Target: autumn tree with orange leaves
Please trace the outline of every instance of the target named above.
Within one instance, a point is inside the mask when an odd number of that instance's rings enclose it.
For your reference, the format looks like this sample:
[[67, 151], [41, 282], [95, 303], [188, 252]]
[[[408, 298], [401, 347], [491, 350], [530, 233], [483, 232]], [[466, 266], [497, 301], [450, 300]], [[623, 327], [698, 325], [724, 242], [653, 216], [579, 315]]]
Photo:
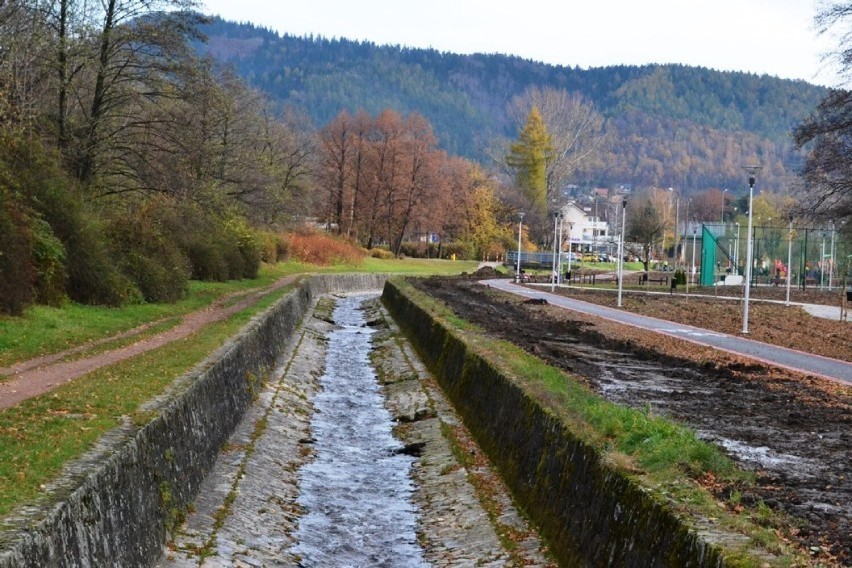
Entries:
[[[368, 248], [385, 243], [397, 255], [405, 240], [435, 234], [444, 239], [468, 238], [477, 231], [469, 221], [475, 217], [478, 223], [483, 223], [483, 211], [494, 212], [493, 194], [483, 191], [483, 173], [461, 158], [452, 158], [438, 148], [438, 142], [428, 121], [417, 113], [405, 116], [391, 110], [385, 110], [374, 118], [362, 111], [353, 116], [344, 110], [319, 133], [320, 161], [318, 184], [323, 196], [318, 213], [328, 230], [353, 238]], [[471, 240], [473, 254], [494, 246], [486, 243], [491, 237], [482, 235], [498, 234], [499, 230], [488, 229]], [[485, 223], [489, 228], [497, 222], [493, 217]]]

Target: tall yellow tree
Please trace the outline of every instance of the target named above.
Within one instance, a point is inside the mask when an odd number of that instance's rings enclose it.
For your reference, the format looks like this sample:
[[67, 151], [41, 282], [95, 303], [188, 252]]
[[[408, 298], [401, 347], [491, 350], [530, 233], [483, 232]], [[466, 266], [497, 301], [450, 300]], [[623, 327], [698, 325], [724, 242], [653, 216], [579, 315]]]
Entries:
[[515, 171], [516, 183], [524, 194], [533, 210], [542, 215], [546, 215], [548, 190], [547, 183], [547, 166], [554, 156], [552, 141], [541, 114], [537, 106], [532, 106], [524, 128], [520, 134], [517, 142], [511, 145], [509, 153], [506, 157], [506, 164]]

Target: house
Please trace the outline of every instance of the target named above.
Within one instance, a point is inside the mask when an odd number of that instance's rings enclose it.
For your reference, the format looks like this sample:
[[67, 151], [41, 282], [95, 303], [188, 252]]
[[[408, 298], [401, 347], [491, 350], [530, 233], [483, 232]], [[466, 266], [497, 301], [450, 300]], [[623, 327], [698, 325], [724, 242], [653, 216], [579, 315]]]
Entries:
[[576, 252], [604, 252], [612, 239], [609, 232], [609, 225], [596, 216], [593, 208], [581, 205], [576, 202], [569, 202], [561, 208], [563, 223], [567, 234], [566, 241], [570, 240], [569, 250]]

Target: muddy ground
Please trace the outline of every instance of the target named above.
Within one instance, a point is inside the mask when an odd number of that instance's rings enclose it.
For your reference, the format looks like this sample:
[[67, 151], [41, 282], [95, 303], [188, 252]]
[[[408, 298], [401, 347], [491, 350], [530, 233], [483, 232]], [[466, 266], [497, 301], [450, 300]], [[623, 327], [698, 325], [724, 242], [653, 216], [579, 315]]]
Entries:
[[[468, 278], [432, 278], [415, 280], [417, 287], [447, 303], [458, 315], [569, 372], [613, 402], [661, 413], [696, 429], [703, 438], [720, 444], [739, 464], [757, 473], [757, 486], [742, 492], [743, 504], [763, 503], [794, 516], [797, 526], [789, 528], [790, 539], [808, 551], [817, 562], [838, 566], [852, 566], [852, 439], [852, 388], [777, 368], [710, 349], [546, 305], [539, 305], [492, 290]], [[651, 300], [626, 294], [626, 298], [667, 314], [685, 313], [704, 320], [717, 318], [711, 307], [702, 312], [693, 297], [688, 300], [662, 296]], [[812, 336], [798, 348], [814, 344], [842, 350], [850, 349], [847, 327], [824, 329], [815, 320], [810, 328], [800, 332]], [[739, 488], [710, 485], [721, 503], [731, 504], [730, 494]], [[792, 330], [798, 324], [787, 307], [785, 319]], [[791, 332], [777, 331], [783, 341], [796, 341]], [[753, 318], [755, 329], [766, 315], [759, 314]]]

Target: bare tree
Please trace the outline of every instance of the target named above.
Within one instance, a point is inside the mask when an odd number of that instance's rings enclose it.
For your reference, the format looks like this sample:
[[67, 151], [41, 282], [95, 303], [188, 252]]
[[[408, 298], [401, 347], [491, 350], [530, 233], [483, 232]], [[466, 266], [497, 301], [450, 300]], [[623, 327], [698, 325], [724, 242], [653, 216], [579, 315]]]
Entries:
[[47, 0], [41, 7], [42, 16], [50, 27], [54, 56], [46, 61], [46, 67], [56, 73], [55, 89], [56, 95], [56, 137], [78, 179], [87, 185], [113, 184], [126, 174], [128, 153], [122, 147], [134, 138], [141, 138], [138, 131], [151, 125], [140, 117], [139, 112], [175, 96], [179, 91], [176, 86], [195, 64], [187, 39], [197, 37], [196, 26], [204, 18], [190, 11], [195, 5], [194, 0], [106, 0], [82, 3], [71, 0]]
[[[830, 90], [814, 112], [793, 132], [797, 148], [806, 148], [809, 152], [801, 174], [804, 182], [798, 192], [800, 205], [795, 213], [802, 218], [810, 218], [820, 221], [831, 220], [838, 226], [845, 226], [847, 237], [852, 235], [852, 223], [848, 222], [852, 214], [852, 93], [845, 89], [838, 88]], [[840, 43], [835, 55], [843, 76], [848, 79], [852, 73], [852, 32], [849, 28], [849, 20], [852, 15], [852, 2], [832, 2], [824, 5], [815, 20], [820, 34], [836, 29], [839, 33]]]
[[652, 252], [656, 243], [660, 240], [665, 229], [665, 222], [663, 217], [654, 205], [652, 198], [649, 194], [641, 194], [632, 199], [627, 210], [626, 231], [625, 242], [630, 242], [631, 251], [640, 257], [646, 271], [648, 270]]

